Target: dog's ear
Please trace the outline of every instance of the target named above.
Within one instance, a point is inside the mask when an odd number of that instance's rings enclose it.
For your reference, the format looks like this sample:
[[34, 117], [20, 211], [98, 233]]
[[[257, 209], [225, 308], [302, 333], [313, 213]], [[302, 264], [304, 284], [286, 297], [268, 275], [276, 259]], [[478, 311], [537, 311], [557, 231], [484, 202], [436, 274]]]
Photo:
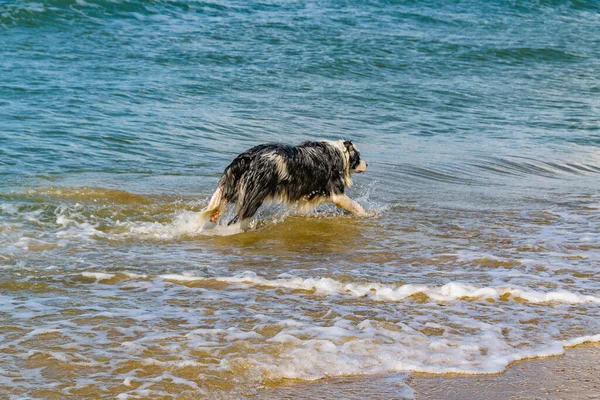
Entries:
[[353, 145], [354, 144], [350, 141], [344, 141], [344, 145], [349, 152], [350, 149]]

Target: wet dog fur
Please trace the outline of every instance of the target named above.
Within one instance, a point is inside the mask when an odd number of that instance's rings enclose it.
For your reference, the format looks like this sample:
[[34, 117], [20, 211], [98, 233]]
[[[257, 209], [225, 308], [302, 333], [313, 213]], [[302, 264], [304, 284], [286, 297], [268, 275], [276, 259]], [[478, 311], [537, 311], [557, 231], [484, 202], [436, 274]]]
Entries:
[[269, 201], [294, 205], [302, 210], [311, 210], [319, 204], [328, 201], [345, 210], [361, 215], [365, 215], [364, 209], [355, 201], [349, 198], [344, 192], [345, 188], [352, 186], [351, 173], [366, 171], [367, 163], [361, 159], [359, 149], [350, 141], [339, 140], [335, 141], [305, 142], [297, 146], [292, 146], [281, 144], [265, 144], [254, 147], [238, 155], [224, 171], [219, 181], [218, 186], [207, 207], [200, 212], [201, 223], [211, 222], [215, 223], [223, 214], [229, 203], [235, 203], [236, 215], [227, 225], [245, 221], [252, 217], [264, 201]]

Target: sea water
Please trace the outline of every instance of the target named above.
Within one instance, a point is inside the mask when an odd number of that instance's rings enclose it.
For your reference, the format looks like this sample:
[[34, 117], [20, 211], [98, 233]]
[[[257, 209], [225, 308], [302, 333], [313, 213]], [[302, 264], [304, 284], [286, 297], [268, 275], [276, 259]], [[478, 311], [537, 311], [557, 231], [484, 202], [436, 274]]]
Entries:
[[[600, 341], [600, 7], [593, 1], [276, 1], [8, 0], [0, 3], [0, 398], [260, 398], [266, 391], [315, 384], [314, 398], [327, 398], [319, 383], [355, 375], [385, 380], [380, 398], [412, 398], [412, 392], [403, 381], [413, 372], [483, 374], [502, 372], [514, 360], [559, 354], [585, 341]], [[324, 204], [309, 216], [297, 216], [282, 206], [264, 206], [246, 231], [224, 226], [203, 230], [196, 217], [209, 200], [221, 172], [235, 155], [257, 144], [340, 138], [353, 140], [370, 166], [347, 193], [366, 208], [370, 216], [358, 219]]]

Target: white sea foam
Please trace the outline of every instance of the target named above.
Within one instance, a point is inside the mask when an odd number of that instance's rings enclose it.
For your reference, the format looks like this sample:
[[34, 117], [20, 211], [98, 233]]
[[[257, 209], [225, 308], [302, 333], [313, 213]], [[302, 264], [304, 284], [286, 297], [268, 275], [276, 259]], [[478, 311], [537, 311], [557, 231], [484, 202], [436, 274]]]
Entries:
[[[278, 279], [267, 279], [252, 272], [247, 272], [239, 276], [201, 277], [187, 273], [152, 276], [131, 276], [124, 281], [143, 279], [161, 289], [162, 308], [148, 308], [137, 303], [127, 303], [128, 307], [100, 308], [86, 314], [90, 317], [107, 316], [112, 323], [136, 321], [129, 328], [114, 327], [127, 339], [108, 351], [96, 346], [88, 336], [95, 330], [95, 325], [76, 324], [49, 326], [31, 331], [24, 340], [34, 338], [47, 333], [70, 337], [78, 344], [77, 353], [87, 352], [84, 359], [66, 348], [48, 353], [54, 359], [83, 366], [91, 365], [93, 354], [110, 357], [116, 368], [127, 365], [133, 359], [158, 371], [153, 376], [135, 379], [129, 370], [120, 377], [125, 391], [120, 398], [136, 398], [142, 393], [158, 397], [162, 381], [177, 384], [196, 394], [203, 391], [198, 379], [189, 380], [176, 374], [179, 369], [192, 368], [203, 374], [231, 374], [239, 383], [257, 386], [265, 379], [292, 379], [315, 380], [327, 377], [409, 372], [485, 374], [501, 372], [512, 362], [522, 359], [562, 354], [565, 347], [593, 341], [600, 342], [600, 334], [559, 340], [546, 333], [529, 342], [527, 332], [515, 322], [509, 324], [515, 337], [507, 337], [507, 324], [496, 325], [493, 321], [480, 321], [472, 315], [451, 313], [442, 318], [431, 315], [394, 320], [364, 318], [351, 321], [334, 309], [320, 316], [294, 315], [281, 319], [278, 313], [253, 313], [251, 318], [257, 322], [232, 325], [241, 314], [230, 302], [234, 298], [238, 304], [244, 298], [228, 297], [248, 295], [256, 300], [254, 290], [218, 291], [218, 323], [194, 329], [205, 324], [201, 319], [203, 305], [211, 300], [202, 293], [190, 293], [197, 302], [192, 309], [174, 307], [173, 295], [184, 296], [177, 286], [163, 282], [189, 282], [213, 279], [244, 288], [264, 287], [310, 291], [335, 304], [340, 298], [347, 308], [346, 297], [385, 302], [400, 301], [413, 293], [424, 293], [435, 302], [459, 301], [463, 299], [482, 299], [507, 293], [526, 293], [518, 306], [547, 301], [583, 304], [594, 307], [597, 302], [573, 292], [561, 298], [547, 293], [516, 288], [477, 287], [455, 282], [441, 286], [409, 285], [394, 285], [378, 283], [351, 283], [329, 278], [306, 279], [283, 274]], [[49, 310], [43, 299], [23, 303], [9, 300], [4, 306], [45, 313]], [[79, 274], [98, 280], [111, 279], [126, 274], [84, 271]], [[167, 309], [167, 315], [182, 322], [173, 326], [156, 324]], [[438, 334], [423, 334], [424, 327], [442, 332]], [[163, 351], [178, 357], [163, 357]], [[102, 333], [94, 340], [106, 340]]]
[[[157, 221], [152, 222], [129, 220], [111, 220], [109, 230], [104, 226], [106, 222], [99, 219], [93, 214], [89, 215], [89, 206], [78, 204], [72, 205], [62, 205], [57, 207], [55, 211], [55, 222], [61, 229], [54, 234], [60, 239], [69, 240], [102, 238], [112, 240], [120, 240], [134, 238], [156, 240], [171, 240], [186, 237], [209, 236], [230, 236], [254, 229], [264, 223], [271, 224], [281, 223], [287, 217], [294, 214], [293, 208], [277, 208], [275, 214], [270, 214], [268, 210], [260, 213], [255, 219], [245, 222], [243, 226], [239, 223], [227, 225], [227, 221], [233, 216], [231, 211], [217, 224], [209, 223], [201, 224], [197, 212], [189, 211], [179, 211], [174, 213], [169, 222]], [[35, 222], [39, 223], [42, 210], [37, 210], [28, 214], [28, 218]], [[370, 215], [374, 216], [384, 209], [379, 205], [368, 203], [373, 207], [368, 208]], [[104, 229], [98, 229], [102, 224]]]
[[14, 215], [18, 213], [19, 211], [17, 206], [13, 204], [7, 203], [2, 203], [4, 204], [0, 204], [0, 212], [11, 215]]
[[57, 333], [61, 333], [62, 331], [61, 329], [49, 328], [39, 328], [33, 330], [27, 334], [24, 338], [30, 338], [36, 336], [48, 334]]
[[319, 295], [331, 296], [335, 295], [362, 298], [369, 298], [376, 301], [389, 302], [401, 301], [416, 294], [422, 294], [437, 302], [447, 302], [462, 299], [476, 300], [501, 299], [507, 296], [531, 303], [563, 303], [567, 304], [600, 303], [600, 297], [578, 294], [564, 290], [545, 292], [516, 287], [478, 287], [470, 284], [459, 282], [451, 282], [442, 286], [433, 286], [414, 284], [392, 285], [377, 283], [345, 283], [329, 278], [303, 278], [297, 277], [281, 279], [268, 279], [258, 276], [254, 272], [248, 271], [241, 275], [228, 277], [201, 277], [189, 275], [179, 275], [175, 274], [161, 275], [162, 279], [173, 281], [202, 281], [213, 280], [221, 282], [251, 286], [261, 286], [309, 291]]
[[99, 237], [104, 236], [103, 232], [97, 230], [97, 225], [90, 221], [84, 220], [81, 222], [69, 215], [71, 213], [78, 214], [72, 211], [67, 212], [67, 209], [61, 208], [59, 207], [56, 212], [56, 223], [62, 226], [62, 229], [56, 233], [57, 238], [72, 239], [89, 239], [95, 236]]
[[83, 277], [96, 279], [96, 281], [106, 280], [110, 280], [116, 276], [115, 274], [96, 272], [82, 272], [81, 275]]
[[206, 278], [202, 278], [195, 276], [191, 275], [175, 274], [167, 274], [159, 276], [163, 279], [174, 281], [194, 281], [203, 280]]
[[[544, 249], [518, 251], [491, 243], [481, 248], [448, 243], [436, 248], [435, 238], [411, 248], [414, 235], [397, 244], [390, 239], [379, 251], [366, 229], [364, 247], [341, 255], [345, 248], [324, 243], [312, 254], [265, 246], [260, 231], [250, 235], [260, 248], [231, 241], [195, 241], [200, 235], [240, 233], [236, 227], [217, 226], [207, 231], [197, 225], [195, 212], [169, 211], [138, 218], [120, 210], [90, 210], [75, 205], [53, 210], [51, 206], [24, 216], [17, 233], [6, 229], [0, 232], [9, 249], [3, 261], [13, 267], [23, 253], [35, 262], [18, 264], [19, 271], [4, 277], [19, 290], [41, 289], [38, 296], [0, 296], [0, 311], [9, 316], [11, 325], [27, 327], [17, 339], [4, 334], [0, 345], [36, 362], [67, 363], [83, 368], [91, 364], [89, 381], [94, 385], [105, 385], [104, 375], [121, 385], [121, 398], [159, 397], [165, 386], [181, 385], [181, 395], [202, 396], [205, 383], [226, 376], [237, 387], [258, 388], [265, 380], [296, 379], [312, 380], [343, 375], [362, 375], [409, 372], [482, 374], [501, 372], [513, 361], [534, 357], [562, 354], [567, 347], [587, 342], [600, 342], [596, 320], [600, 311], [594, 267], [597, 260], [593, 221], [566, 216], [557, 223], [529, 227], [525, 237], [511, 232], [506, 237], [525, 246], [543, 244]], [[5, 365], [8, 386], [43, 386], [48, 379], [28, 369], [34, 383], [10, 382], [22, 373]], [[260, 214], [260, 225], [278, 223], [288, 215], [277, 211], [276, 216]], [[146, 239], [170, 240], [185, 237], [182, 250], [177, 243], [146, 243]], [[53, 345], [51, 350], [30, 352], [33, 342]], [[81, 378], [69, 385], [69, 390], [86, 384]], [[579, 225], [580, 232], [563, 223], [565, 219]], [[155, 215], [161, 222], [143, 222]], [[414, 222], [435, 225], [435, 219]], [[54, 243], [65, 244], [38, 253]], [[142, 368], [149, 372], [143, 376], [134, 372]]]
[[210, 229], [206, 229], [200, 222], [198, 218], [198, 213], [185, 211], [176, 215], [171, 223], [147, 222], [131, 222], [117, 223], [118, 226], [126, 227], [127, 231], [122, 234], [109, 236], [113, 239], [121, 237], [131, 237], [131, 236], [151, 239], [168, 240], [180, 237], [189, 236], [227, 236], [243, 232], [238, 223], [230, 226], [224, 225], [215, 225]]
[[600, 334], [596, 334], [598, 335], [591, 335], [579, 337], [563, 341], [562, 343], [564, 347], [576, 346], [585, 343], [596, 343], [600, 342]]
[[148, 277], [148, 275], [146, 274], [140, 274], [128, 272], [124, 272], [122, 273], [132, 279], [144, 279]]
[[25, 250], [40, 251], [51, 249], [53, 248], [64, 247], [64, 243], [52, 243], [41, 239], [24, 236], [18, 239], [13, 245], [14, 247]]
[[32, 239], [28, 237], [21, 237], [15, 244], [14, 242], [14, 246], [23, 249], [29, 249], [29, 243], [30, 243]]
[[[553, 356], [563, 354], [569, 343], [581, 342], [579, 338], [563, 342], [558, 341], [532, 348], [520, 349], [506, 345], [499, 333], [492, 327], [483, 330], [480, 335], [465, 340], [460, 338], [432, 340], [414, 332], [389, 330], [379, 324], [367, 320], [353, 328], [344, 325], [318, 329], [308, 326], [289, 330], [289, 333], [280, 333], [268, 341], [277, 345], [283, 351], [275, 358], [263, 355], [232, 359], [224, 359], [220, 366], [224, 369], [235, 369], [237, 365], [251, 366], [269, 379], [292, 379], [315, 380], [327, 377], [349, 375], [369, 375], [396, 372], [421, 372], [438, 374], [457, 373], [478, 375], [483, 374], [494, 374], [504, 371], [509, 364], [515, 361], [531, 358]], [[592, 341], [589, 337], [584, 341]], [[594, 341], [600, 341], [597, 336]], [[485, 349], [486, 355], [481, 355]]]

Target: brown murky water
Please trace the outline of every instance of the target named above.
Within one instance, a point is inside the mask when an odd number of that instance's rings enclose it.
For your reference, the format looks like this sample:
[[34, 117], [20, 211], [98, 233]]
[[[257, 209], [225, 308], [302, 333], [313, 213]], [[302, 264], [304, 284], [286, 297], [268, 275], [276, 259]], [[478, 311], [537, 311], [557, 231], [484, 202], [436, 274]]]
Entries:
[[528, 199], [527, 208], [468, 209], [448, 206], [437, 208], [420, 205], [381, 205], [370, 201], [368, 191], [362, 198], [372, 216], [363, 219], [347, 216], [327, 207], [308, 217], [289, 216], [279, 207], [266, 207], [250, 231], [238, 234], [223, 227], [203, 232], [194, 219], [204, 200], [144, 195], [87, 187], [48, 187], [2, 197], [2, 240], [0, 294], [2, 376], [0, 390], [9, 397], [60, 398], [67, 396], [91, 398], [144, 398], [253, 397], [267, 388], [333, 377], [398, 373], [392, 386], [399, 398], [411, 398], [411, 390], [402, 383], [410, 371], [475, 374], [500, 372], [513, 360], [562, 352], [564, 346], [597, 339], [600, 304], [597, 276], [600, 216], [597, 196]]

